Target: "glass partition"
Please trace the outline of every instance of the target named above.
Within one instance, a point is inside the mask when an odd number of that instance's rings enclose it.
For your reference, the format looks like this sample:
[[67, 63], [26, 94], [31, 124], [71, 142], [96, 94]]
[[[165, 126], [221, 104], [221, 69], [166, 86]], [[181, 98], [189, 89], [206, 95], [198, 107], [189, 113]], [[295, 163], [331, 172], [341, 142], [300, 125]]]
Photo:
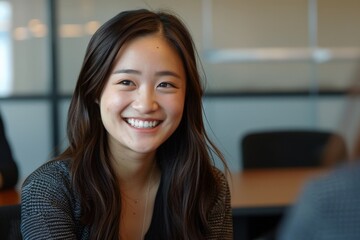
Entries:
[[161, 0], [151, 1], [141, 1], [127, 0], [119, 1], [109, 0], [102, 2], [91, 0], [74, 2], [69, 0], [58, 1], [59, 16], [60, 62], [61, 93], [71, 93], [75, 83], [89, 38], [98, 26], [120, 11], [134, 8], [171, 9], [180, 15], [188, 26], [194, 38], [207, 78], [207, 92], [215, 93], [288, 92], [299, 92], [344, 91], [351, 85], [351, 79], [354, 74], [360, 54], [360, 32], [356, 27], [360, 20], [360, 16], [356, 11], [360, 6], [360, 2], [353, 0], [346, 0], [341, 2], [334, 0], [283, 0], [261, 1], [230, 0], [174, 1]]
[[[63, 0], [53, 1], [55, 5], [58, 42], [58, 62], [59, 94], [71, 94], [75, 84], [88, 41], [99, 26], [120, 11], [137, 8], [169, 9], [179, 14], [188, 26], [192, 34], [207, 76], [207, 91], [212, 93], [282, 92], [311, 91], [345, 91], [351, 84], [352, 79], [357, 77], [358, 61], [360, 57], [360, 32], [356, 26], [360, 23], [360, 15], [356, 13], [360, 6], [360, 2], [356, 0], [282, 0], [260, 1], [230, 0], [175, 1], [161, 0], [146, 1], [142, 0], [108, 0], [104, 1], [86, 0], [79, 1]], [[49, 31], [49, 0], [30, 0], [26, 1], [16, 0], [0, 0], [0, 66], [2, 70], [0, 77], [0, 96], [29, 95], [48, 95], [51, 88], [51, 63]]]
[[45, 0], [31, 0], [27, 1], [15, 0], [9, 1], [0, 1], [0, 65], [1, 69], [0, 80], [0, 96], [24, 95], [41, 94], [47, 94], [49, 90], [49, 75], [48, 36], [48, 32], [46, 4]]

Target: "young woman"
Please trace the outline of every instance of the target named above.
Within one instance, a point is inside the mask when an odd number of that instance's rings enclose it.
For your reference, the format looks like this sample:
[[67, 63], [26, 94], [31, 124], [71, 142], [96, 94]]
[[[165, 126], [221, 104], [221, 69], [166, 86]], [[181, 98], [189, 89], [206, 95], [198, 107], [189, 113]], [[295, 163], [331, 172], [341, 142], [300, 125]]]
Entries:
[[101, 26], [90, 41], [70, 106], [68, 116], [68, 130], [69, 146], [57, 159], [45, 164], [28, 177], [22, 188], [22, 232], [25, 239], [210, 239], [232, 239], [232, 223], [229, 188], [225, 177], [212, 163], [211, 153], [215, 152], [223, 160], [222, 155], [206, 136], [202, 116], [202, 89], [196, 62], [196, 54], [191, 36], [182, 22], [172, 14], [145, 10], [135, 10], [120, 13]]

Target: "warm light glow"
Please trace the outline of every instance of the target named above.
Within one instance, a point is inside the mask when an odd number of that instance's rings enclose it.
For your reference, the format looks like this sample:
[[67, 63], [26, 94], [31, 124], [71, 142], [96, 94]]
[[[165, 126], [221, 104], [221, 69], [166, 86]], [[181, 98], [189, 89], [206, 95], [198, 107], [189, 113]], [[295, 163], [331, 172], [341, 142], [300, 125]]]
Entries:
[[14, 39], [19, 41], [28, 39], [29, 37], [29, 33], [28, 28], [24, 27], [18, 27], [14, 29], [13, 34]]
[[30, 29], [36, 28], [37, 25], [41, 24], [41, 21], [38, 19], [31, 19], [28, 23], [29, 30]]
[[97, 21], [89, 21], [85, 26], [85, 32], [90, 35], [93, 35], [100, 26], [100, 23]]
[[33, 36], [38, 38], [43, 37], [46, 35], [47, 31], [46, 25], [41, 22], [41, 21], [37, 19], [33, 19], [29, 21], [28, 26], [29, 29]]
[[66, 38], [72, 38], [79, 37], [83, 36], [83, 30], [82, 25], [78, 24], [64, 24], [60, 26], [60, 32], [59, 32], [61, 37]]

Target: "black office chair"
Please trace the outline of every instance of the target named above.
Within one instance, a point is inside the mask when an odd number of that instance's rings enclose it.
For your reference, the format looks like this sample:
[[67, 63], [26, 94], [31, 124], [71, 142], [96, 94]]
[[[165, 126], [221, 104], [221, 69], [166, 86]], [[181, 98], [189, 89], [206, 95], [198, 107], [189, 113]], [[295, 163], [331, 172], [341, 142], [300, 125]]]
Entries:
[[256, 168], [293, 167], [301, 167], [318, 166], [336, 163], [347, 158], [347, 152], [344, 139], [340, 135], [330, 132], [315, 130], [274, 130], [253, 132], [249, 133], [242, 138], [240, 142], [242, 153], [243, 169]]
[[4, 206], [0, 207], [0, 239], [5, 240], [21, 240], [22, 238], [20, 229], [21, 215], [21, 206], [20, 204], [18, 205]]
[[[292, 129], [288, 130], [271, 130], [251, 132], [247, 134], [240, 140], [240, 144], [242, 152], [243, 169], [268, 168], [303, 167], [327, 165], [331, 165], [347, 158], [347, 152], [344, 139], [339, 135], [334, 133], [316, 130], [307, 130]], [[248, 239], [275, 239], [275, 234], [277, 227], [284, 214], [278, 214], [276, 215], [268, 215], [250, 216], [245, 219], [245, 224], [247, 224], [247, 231]]]

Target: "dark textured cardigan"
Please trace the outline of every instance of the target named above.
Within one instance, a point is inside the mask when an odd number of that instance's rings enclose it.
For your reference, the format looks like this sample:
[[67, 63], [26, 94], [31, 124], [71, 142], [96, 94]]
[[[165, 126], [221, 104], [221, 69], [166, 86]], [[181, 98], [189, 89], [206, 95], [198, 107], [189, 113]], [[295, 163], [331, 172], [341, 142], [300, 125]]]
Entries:
[[[70, 160], [54, 161], [46, 163], [29, 176], [22, 186], [22, 194], [21, 229], [24, 239], [45, 239], [49, 240], [56, 239], [89, 239], [89, 230], [87, 226], [83, 226], [80, 222], [81, 210], [80, 200], [73, 191], [71, 186], [70, 167]], [[226, 179], [220, 171], [216, 169], [215, 175], [220, 184], [219, 194], [217, 196], [208, 217], [208, 221], [210, 225], [210, 234], [206, 236], [206, 239], [233, 239], [231, 208], [230, 203], [230, 193]], [[146, 235], [145, 239], [157, 239], [155, 232], [162, 229], [157, 226], [163, 226], [161, 218], [153, 217], [150, 227]], [[161, 211], [162, 204], [160, 194], [157, 193], [154, 210], [154, 215], [159, 215], [157, 212]], [[160, 183], [159, 190], [162, 184]]]

